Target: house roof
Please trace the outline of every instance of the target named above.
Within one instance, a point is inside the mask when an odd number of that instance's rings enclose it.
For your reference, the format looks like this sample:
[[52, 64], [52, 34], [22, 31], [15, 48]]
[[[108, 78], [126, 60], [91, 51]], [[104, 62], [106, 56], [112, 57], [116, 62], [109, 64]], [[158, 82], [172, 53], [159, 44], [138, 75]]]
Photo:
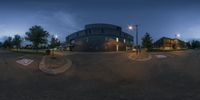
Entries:
[[157, 43], [157, 42], [165, 39], [174, 40], [176, 39], [181, 42], [185, 42], [181, 40], [176, 38], [171, 38], [167, 37], [163, 37], [159, 39], [155, 42], [154, 43], [154, 44]]

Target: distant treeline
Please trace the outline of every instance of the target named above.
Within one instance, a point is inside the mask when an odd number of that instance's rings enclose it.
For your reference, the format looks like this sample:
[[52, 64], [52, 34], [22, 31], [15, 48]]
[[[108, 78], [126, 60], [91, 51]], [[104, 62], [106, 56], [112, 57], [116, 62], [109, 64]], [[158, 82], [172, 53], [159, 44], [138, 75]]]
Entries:
[[193, 49], [200, 48], [200, 41], [198, 40], [194, 40], [187, 42], [187, 47], [191, 49]]
[[[57, 36], [52, 35], [51, 40], [49, 45], [48, 43], [48, 39], [47, 39], [49, 36], [49, 32], [45, 31], [41, 26], [34, 25], [36, 26], [32, 26], [29, 30], [29, 31], [25, 33], [25, 37], [21, 37], [21, 36], [17, 34], [12, 37], [10, 36], [5, 39], [5, 41], [1, 42], [0, 43], [0, 47], [3, 48], [11, 49], [14, 48], [18, 49], [23, 48], [38, 49], [55, 48], [60, 46], [61, 45], [60, 41]], [[28, 41], [32, 43], [31, 45], [27, 45], [23, 47], [21, 46], [23, 45], [21, 45], [23, 41]]]

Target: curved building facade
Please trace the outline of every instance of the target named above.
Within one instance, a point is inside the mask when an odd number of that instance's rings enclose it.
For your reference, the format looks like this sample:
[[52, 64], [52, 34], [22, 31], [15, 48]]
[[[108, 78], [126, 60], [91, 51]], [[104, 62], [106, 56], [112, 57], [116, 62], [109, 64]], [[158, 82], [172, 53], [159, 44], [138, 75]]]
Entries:
[[82, 30], [77, 32], [73, 33], [66, 37], [67, 46], [70, 50], [75, 51], [124, 51], [131, 50], [133, 45], [133, 36], [132, 36], [127, 33], [123, 32], [121, 27], [115, 25], [107, 24], [90, 24], [85, 26], [85, 29]]

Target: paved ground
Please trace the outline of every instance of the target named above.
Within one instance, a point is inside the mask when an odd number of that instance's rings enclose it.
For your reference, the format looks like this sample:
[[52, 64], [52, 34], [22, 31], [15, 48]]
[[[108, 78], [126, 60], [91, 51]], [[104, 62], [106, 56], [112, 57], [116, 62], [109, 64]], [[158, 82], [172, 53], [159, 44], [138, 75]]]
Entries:
[[[200, 51], [188, 51], [159, 53], [152, 53], [151, 52], [153, 59], [145, 62], [137, 62], [133, 61], [128, 58], [129, 53], [77, 53], [73, 55], [66, 56], [72, 60], [73, 64], [70, 70], [63, 74], [56, 76], [48, 75], [40, 71], [37, 66], [42, 57], [43, 56], [37, 55], [27, 55], [17, 54], [0, 50], [0, 100], [162, 100], [200, 100], [200, 66], [199, 68], [200, 62]], [[30, 57], [36, 61], [28, 67], [25, 67], [15, 63], [15, 59], [20, 56]], [[168, 57], [164, 59], [159, 59], [154, 56], [158, 54], [163, 54]]]

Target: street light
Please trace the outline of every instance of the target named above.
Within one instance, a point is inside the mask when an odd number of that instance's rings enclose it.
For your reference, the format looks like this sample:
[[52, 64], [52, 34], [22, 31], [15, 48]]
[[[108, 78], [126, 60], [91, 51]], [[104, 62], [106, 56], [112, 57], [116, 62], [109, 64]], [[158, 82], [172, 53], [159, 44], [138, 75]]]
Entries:
[[[57, 43], [58, 41], [58, 35], [54, 35], [55, 41], [53, 41]], [[53, 56], [54, 58], [54, 54], [56, 49], [54, 46], [53, 51]]]
[[128, 25], [128, 28], [131, 32], [134, 28], [136, 31], [136, 50], [138, 51], [139, 48], [137, 47], [139, 46], [138, 41], [138, 25]]
[[136, 46], [140, 45], [139, 44], [138, 41], [138, 25], [128, 25], [128, 29], [129, 31], [133, 31], [135, 28], [136, 32]]
[[54, 36], [57, 40], [58, 36], [58, 35], [54, 35]]
[[180, 38], [180, 34], [178, 33], [174, 36], [176, 36], [176, 38]]
[[133, 26], [132, 25], [128, 25], [128, 28], [131, 32], [133, 30]]

